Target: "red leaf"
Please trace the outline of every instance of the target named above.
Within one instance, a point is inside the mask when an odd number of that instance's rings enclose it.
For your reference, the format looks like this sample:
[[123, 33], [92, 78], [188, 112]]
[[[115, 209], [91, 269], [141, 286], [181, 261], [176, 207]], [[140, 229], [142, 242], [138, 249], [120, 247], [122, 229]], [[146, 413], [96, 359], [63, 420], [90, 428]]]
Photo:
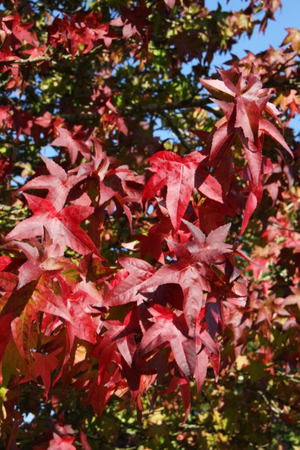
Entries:
[[[57, 268], [62, 265], [57, 258], [61, 255], [60, 245], [49, 245], [45, 248], [36, 241], [33, 246], [28, 243], [15, 241], [15, 243], [22, 251], [26, 256], [27, 260], [19, 269], [19, 276], [18, 289], [34, 280], [38, 280], [41, 274], [53, 267]], [[49, 267], [49, 259], [53, 265]]]
[[272, 123], [265, 119], [261, 118], [259, 122], [259, 129], [270, 136], [274, 139], [293, 157], [295, 157], [294, 156], [291, 150], [287, 144], [284, 138], [278, 130]]
[[0, 279], [0, 288], [7, 292], [12, 291], [16, 286], [18, 282], [18, 278], [15, 274], [7, 272], [1, 272]]
[[[0, 318], [1, 339], [0, 340], [0, 365], [2, 360], [5, 353], [6, 348], [10, 341], [12, 336], [11, 329], [12, 314], [7, 314]], [[0, 374], [0, 379], [1, 377], [1, 372]]]
[[10, 28], [15, 39], [18, 43], [22, 43], [24, 41], [33, 46], [38, 46], [39, 42], [36, 37], [35, 33], [31, 33], [31, 32], [27, 30], [32, 27], [33, 23], [26, 23], [28, 24], [21, 23], [21, 19], [17, 12], [15, 12], [14, 16], [8, 16], [4, 18], [4, 20], [9, 28]]
[[196, 354], [194, 341], [188, 337], [188, 329], [183, 314], [176, 316], [173, 312], [166, 308], [156, 306], [156, 309], [153, 308], [149, 308], [149, 312], [155, 317], [155, 323], [147, 331], [144, 335], [140, 345], [140, 350], [141, 354], [145, 354], [151, 352], [164, 343], [169, 342], [178, 366], [187, 378], [189, 378], [193, 375], [194, 371]]
[[223, 100], [228, 102], [232, 101], [235, 94], [234, 92], [225, 85], [224, 81], [218, 80], [206, 80], [200, 77], [200, 81], [205, 88], [215, 97], [220, 100]]
[[243, 234], [249, 222], [250, 218], [255, 210], [257, 206], [257, 198], [254, 192], [250, 192], [250, 193], [247, 199], [241, 228], [240, 236]]
[[71, 132], [64, 128], [57, 128], [59, 136], [50, 144], [56, 146], [62, 146], [67, 148], [70, 155], [71, 160], [71, 164], [74, 164], [77, 158], [79, 151], [85, 158], [89, 159], [90, 155], [90, 151], [88, 146], [82, 139], [78, 138], [71, 134]]
[[49, 191], [46, 198], [54, 207], [58, 212], [62, 209], [66, 201], [69, 192], [71, 188], [75, 186], [81, 179], [78, 175], [74, 175], [68, 176], [64, 169], [57, 164], [53, 161], [41, 155], [41, 157], [46, 165], [50, 175], [44, 175], [36, 177], [32, 180], [26, 183], [19, 191], [24, 191], [30, 189], [45, 189]]
[[211, 175], [203, 169], [199, 167], [196, 171], [195, 176], [195, 187], [204, 195], [209, 198], [218, 202], [223, 203], [223, 195], [222, 188], [218, 181]]
[[35, 291], [32, 296], [35, 302], [36, 310], [40, 310], [46, 312], [46, 313], [55, 315], [64, 319], [74, 325], [75, 325], [74, 320], [71, 315], [67, 307], [64, 303], [62, 299], [56, 295], [50, 288], [40, 283], [37, 287]]
[[216, 124], [216, 128], [212, 133], [212, 142], [210, 152], [210, 161], [212, 162], [226, 150], [228, 145], [232, 143], [231, 136], [237, 135], [242, 142], [252, 177], [252, 182], [256, 188], [258, 187], [262, 170], [262, 141], [258, 131], [268, 134], [278, 141], [287, 151], [291, 152], [285, 141], [274, 125], [260, 117], [264, 109], [268, 111], [277, 118], [277, 112], [272, 108], [268, 102], [270, 98], [266, 90], [262, 89], [262, 82], [255, 76], [251, 73], [246, 80], [238, 69], [232, 69], [227, 71], [219, 70], [221, 76], [223, 81], [215, 80], [200, 80], [206, 89], [213, 94], [217, 98], [216, 102], [225, 113], [225, 117]]
[[24, 194], [34, 215], [20, 223], [6, 236], [5, 240], [20, 239], [27, 239], [33, 237], [44, 235], [44, 227], [48, 232], [54, 244], [59, 245], [62, 253], [64, 252], [66, 246], [83, 255], [93, 252], [98, 255], [100, 254], [87, 234], [80, 228], [79, 223], [92, 214], [94, 208], [87, 206], [83, 206], [71, 205], [58, 212], [48, 200], [33, 196], [28, 194]]
[[163, 186], [167, 185], [167, 190], [166, 203], [174, 229], [177, 230], [180, 226], [181, 220], [185, 213], [190, 199], [193, 187], [197, 186], [202, 193], [207, 193], [209, 198], [217, 199], [222, 201], [220, 196], [216, 191], [222, 192], [218, 182], [211, 177], [204, 169], [199, 169], [197, 173], [197, 181], [195, 181], [195, 173], [200, 164], [206, 158], [198, 152], [191, 153], [184, 158], [175, 153], [165, 151], [161, 151], [152, 156], [149, 160], [153, 166], [154, 174], [146, 186], [143, 196], [143, 201], [147, 201], [153, 197]]
[[231, 224], [225, 225], [211, 232], [206, 239], [202, 231], [194, 225], [184, 220], [183, 222], [191, 232], [194, 240], [181, 245], [171, 241], [167, 241], [174, 249], [176, 260], [170, 264], [162, 267], [150, 278], [139, 287], [139, 293], [152, 291], [160, 285], [171, 283], [179, 284], [181, 286], [184, 298], [183, 309], [186, 321], [189, 328], [190, 336], [194, 336], [197, 318], [202, 307], [203, 291], [210, 291], [211, 289], [208, 279], [212, 272], [210, 266], [212, 263], [217, 264], [223, 262], [226, 258], [225, 254], [233, 252], [232, 246], [223, 242], [227, 235]]
[[20, 316], [15, 318], [12, 322], [11, 327], [13, 338], [20, 353], [28, 362], [30, 358], [29, 348], [30, 334], [32, 317], [36, 310], [35, 304], [34, 304], [33, 300], [29, 300], [28, 304], [25, 307]]
[[207, 371], [208, 362], [208, 358], [207, 353], [203, 350], [197, 354], [195, 368], [194, 375], [196, 379], [198, 393], [201, 388], [204, 382]]
[[80, 439], [81, 445], [83, 450], [92, 450], [92, 449], [88, 442], [86, 434], [81, 430], [80, 431]]
[[[34, 364], [33, 364], [35, 376], [41, 376], [45, 387], [45, 395], [47, 400], [51, 382], [51, 377], [50, 372], [58, 367], [59, 362], [54, 354], [45, 355], [37, 352], [33, 353], [34, 360]], [[66, 447], [60, 447], [63, 448], [68, 448]], [[76, 447], [71, 446], [74, 448]]]
[[5, 269], [11, 262], [12, 261], [10, 257], [8, 256], [4, 256], [0, 257], [0, 272], [4, 270], [5, 270]]
[[155, 270], [150, 264], [145, 261], [133, 258], [120, 258], [119, 262], [125, 270], [129, 273], [128, 277], [123, 280], [116, 286], [112, 289], [105, 302], [105, 305], [110, 306], [114, 306], [128, 303], [133, 301], [137, 301], [138, 292], [143, 283], [154, 274]]
[[171, 9], [174, 7], [176, 0], [164, 0], [167, 6]]
[[188, 383], [184, 382], [179, 385], [184, 407], [185, 413], [185, 418], [184, 422], [180, 424], [181, 426], [187, 421], [191, 406], [191, 397], [189, 385]]
[[50, 444], [47, 450], [76, 450], [76, 447], [72, 444], [75, 438], [70, 436], [65, 437], [61, 437], [57, 434], [53, 432], [53, 438], [55, 438], [50, 441]]

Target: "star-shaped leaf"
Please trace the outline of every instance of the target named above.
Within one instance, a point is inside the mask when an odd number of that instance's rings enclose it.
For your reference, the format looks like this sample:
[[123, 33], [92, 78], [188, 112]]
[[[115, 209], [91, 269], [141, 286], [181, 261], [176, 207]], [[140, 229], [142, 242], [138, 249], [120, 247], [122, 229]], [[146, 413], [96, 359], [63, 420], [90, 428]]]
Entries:
[[157, 347], [166, 342], [170, 344], [175, 359], [179, 367], [187, 378], [193, 376], [195, 367], [196, 355], [195, 343], [188, 335], [188, 329], [183, 314], [178, 316], [168, 309], [157, 304], [154, 308], [149, 308], [149, 312], [153, 315], [155, 322], [147, 331], [144, 335], [140, 345], [140, 350], [141, 354], [145, 354], [157, 349]]
[[93, 213], [94, 208], [87, 206], [82, 206], [72, 205], [65, 208], [58, 212], [49, 200], [26, 194], [24, 195], [34, 215], [20, 223], [6, 236], [6, 241], [14, 239], [26, 239], [44, 235], [44, 227], [50, 236], [54, 245], [59, 245], [63, 253], [66, 246], [83, 255], [93, 252], [99, 256], [99, 252], [87, 234], [80, 228], [79, 223], [88, 217]]
[[222, 203], [222, 189], [217, 180], [200, 167], [200, 163], [206, 158], [198, 152], [194, 152], [182, 158], [176, 153], [165, 151], [161, 151], [152, 156], [149, 160], [153, 166], [154, 175], [150, 179], [145, 189], [143, 196], [143, 201], [147, 201], [154, 197], [162, 187], [167, 186], [166, 204], [169, 212], [171, 221], [175, 231], [180, 227], [181, 220], [185, 213], [194, 187], [197, 187], [199, 191], [208, 197], [218, 201]]
[[48, 190], [47, 200], [49, 200], [58, 212], [63, 208], [69, 192], [71, 188], [75, 186], [82, 178], [77, 175], [68, 175], [63, 168], [50, 159], [40, 155], [46, 166], [49, 172], [49, 175], [43, 175], [36, 177], [25, 184], [19, 191], [24, 191], [30, 189], [43, 189]]
[[58, 127], [57, 130], [59, 136], [50, 144], [56, 146], [61, 146], [66, 147], [70, 155], [71, 160], [71, 164], [74, 164], [77, 158], [79, 152], [86, 158], [90, 158], [90, 151], [88, 145], [82, 140], [80, 136], [73, 135], [71, 132], [64, 128]]

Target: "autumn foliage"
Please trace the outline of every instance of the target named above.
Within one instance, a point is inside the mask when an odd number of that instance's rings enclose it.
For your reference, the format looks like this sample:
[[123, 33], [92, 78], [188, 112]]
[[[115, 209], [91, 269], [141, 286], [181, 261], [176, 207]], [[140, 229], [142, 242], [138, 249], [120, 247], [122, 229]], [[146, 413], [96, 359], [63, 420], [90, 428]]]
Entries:
[[[101, 448], [87, 438], [95, 431], [91, 417], [96, 414], [99, 423], [108, 408], [136, 410], [141, 423], [144, 409], [183, 404], [184, 414], [178, 413], [183, 430], [196, 399], [209, 394], [211, 381], [222, 399], [214, 408], [219, 415], [226, 414], [228, 403], [234, 409], [233, 389], [243, 392], [245, 400], [229, 423], [240, 420], [240, 412], [246, 407], [249, 418], [242, 437], [236, 426], [210, 434], [182, 435], [183, 446], [164, 448], [247, 448], [241, 442], [255, 441], [256, 431], [247, 428], [260, 405], [246, 406], [259, 391], [269, 406], [266, 416], [271, 424], [274, 404], [282, 412], [280, 419], [290, 426], [298, 421], [300, 320], [299, 297], [300, 236], [296, 213], [299, 207], [299, 145], [284, 123], [299, 113], [299, 31], [292, 28], [274, 57], [275, 49], [239, 60], [234, 55], [227, 68], [213, 73], [208, 71], [215, 51], [228, 51], [243, 32], [251, 35], [256, 22], [264, 30], [281, 2], [252, 0], [240, 13], [209, 11], [203, 1], [91, 2], [88, 8], [79, 2], [28, 2], [4, 1], [0, 10], [1, 137], [0, 181], [1, 185], [0, 330], [0, 416], [3, 449], [67, 450]], [[176, 138], [160, 139], [153, 134], [158, 122]], [[192, 74], [187, 80], [180, 66], [197, 58]], [[66, 425], [64, 415], [70, 401], [74, 412]], [[26, 423], [23, 418], [30, 413], [35, 417]], [[225, 29], [228, 39], [220, 42]], [[287, 389], [278, 389], [283, 381]]]

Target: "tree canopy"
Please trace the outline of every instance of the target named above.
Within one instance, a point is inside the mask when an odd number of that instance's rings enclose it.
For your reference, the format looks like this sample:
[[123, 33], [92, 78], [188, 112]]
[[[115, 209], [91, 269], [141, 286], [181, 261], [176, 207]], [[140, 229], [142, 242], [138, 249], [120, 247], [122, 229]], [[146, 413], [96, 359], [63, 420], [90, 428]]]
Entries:
[[[299, 135], [292, 129], [290, 120], [300, 113], [299, 86], [300, 30], [289, 28], [281, 45], [240, 59], [234, 55], [234, 45], [242, 36], [265, 31], [281, 4], [281, 0], [241, 0], [240, 11], [229, 11], [220, 5], [213, 11], [206, 0], [94, 0], [2, 0], [0, 6], [0, 251], [0, 445], [2, 449], [65, 450], [110, 448], [163, 449], [213, 448], [220, 449], [299, 449], [300, 383], [299, 365], [300, 321]], [[213, 58], [217, 53], [229, 56], [225, 66], [213, 71]]]

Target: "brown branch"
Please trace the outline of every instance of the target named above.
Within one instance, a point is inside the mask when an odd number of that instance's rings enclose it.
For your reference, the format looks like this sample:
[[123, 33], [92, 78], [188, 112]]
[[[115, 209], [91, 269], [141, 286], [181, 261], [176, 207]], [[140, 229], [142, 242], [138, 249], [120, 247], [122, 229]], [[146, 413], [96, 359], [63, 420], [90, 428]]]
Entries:
[[183, 146], [186, 150], [191, 151], [193, 150], [191, 148], [184, 138], [177, 126], [171, 118], [171, 117], [166, 114], [162, 113], [161, 112], [162, 117], [166, 120], [174, 134], [176, 135]]
[[264, 83], [264, 87], [269, 88], [293, 89], [300, 91], [300, 77], [290, 78], [283, 78], [279, 79], [273, 78], [271, 77], [268, 81]]
[[268, 225], [269, 223], [270, 225], [282, 230], [291, 232], [295, 232], [299, 233], [299, 231], [294, 228], [289, 228], [283, 227], [271, 221], [268, 221]]
[[[14, 65], [12, 64], [24, 65], [39, 62], [47, 62], [52, 61], [54, 62], [52, 57], [50, 56], [37, 56], [39, 57], [31, 58], [20, 59], [2, 60], [0, 61], [0, 65]], [[68, 59], [72, 56], [70, 55], [64, 55], [63, 57], [64, 59]]]
[[189, 99], [176, 102], [168, 103], [158, 103], [142, 104], [125, 107], [124, 113], [135, 111], [148, 112], [156, 113], [154, 112], [172, 111], [178, 109], [193, 109], [199, 107], [204, 109], [207, 111], [212, 113], [218, 117], [222, 117], [224, 115], [220, 111], [209, 106], [211, 102], [207, 97], [202, 99]]
[[[220, 110], [214, 109], [207, 104], [211, 101], [208, 99], [205, 98], [201, 99], [187, 100], [169, 103], [158, 103], [140, 104], [127, 106], [123, 109], [119, 109], [122, 116], [130, 116], [133, 112], [136, 113], [138, 112], [143, 113], [161, 114], [165, 118], [164, 112], [177, 110], [184, 109], [193, 109], [199, 107], [213, 114], [217, 117], [222, 117], [223, 115]], [[59, 117], [66, 119], [69, 123], [81, 121], [94, 122], [97, 124], [99, 119], [100, 115], [93, 113], [87, 113], [89, 112], [81, 114], [73, 113], [60, 114]]]
[[[52, 54], [54, 55], [48, 56], [44, 55], [33, 58], [23, 58], [25, 59], [19, 58], [8, 60], [2, 60], [0, 61], [0, 65], [11, 65], [15, 64], [22, 65], [30, 64], [40, 62], [51, 62], [54, 64], [56, 64], [60, 62], [60, 60], [67, 60], [72, 59], [72, 55], [70, 54], [66, 54], [58, 55]], [[75, 55], [75, 59], [76, 58], [81, 56], [88, 56], [95, 53], [104, 46], [101, 44], [92, 49], [92, 50], [84, 55], [81, 54], [80, 52]], [[45, 51], [46, 52], [48, 51], [48, 47]]]

